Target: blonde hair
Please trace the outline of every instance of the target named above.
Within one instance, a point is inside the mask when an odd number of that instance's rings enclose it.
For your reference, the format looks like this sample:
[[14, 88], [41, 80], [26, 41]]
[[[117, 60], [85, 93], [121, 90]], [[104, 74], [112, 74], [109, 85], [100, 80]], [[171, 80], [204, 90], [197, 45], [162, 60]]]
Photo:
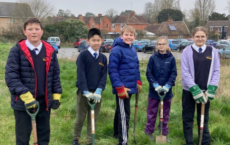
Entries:
[[157, 44], [159, 40], [165, 40], [167, 45], [166, 51], [167, 51], [171, 52], [171, 48], [169, 47], [168, 40], [166, 37], [162, 36], [157, 39]]
[[136, 29], [131, 26], [126, 25], [122, 28], [121, 33], [121, 35], [123, 35], [125, 31], [133, 33], [135, 35], [136, 30], [134, 30]]
[[207, 37], [208, 35], [208, 31], [205, 27], [201, 26], [197, 26], [199, 27], [195, 27], [192, 31], [192, 36], [194, 37], [196, 33], [196, 32], [201, 31], [205, 33]]

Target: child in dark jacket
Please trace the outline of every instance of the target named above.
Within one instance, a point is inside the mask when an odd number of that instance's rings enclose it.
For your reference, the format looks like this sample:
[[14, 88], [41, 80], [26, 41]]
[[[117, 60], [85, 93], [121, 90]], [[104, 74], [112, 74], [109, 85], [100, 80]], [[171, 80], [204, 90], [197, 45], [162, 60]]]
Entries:
[[26, 108], [34, 113], [39, 103], [39, 110], [36, 116], [36, 123], [38, 142], [39, 145], [48, 145], [50, 136], [50, 115], [51, 109], [57, 109], [60, 104], [60, 99], [62, 91], [60, 80], [60, 73], [58, 61], [57, 56], [53, 47], [49, 43], [40, 40], [43, 33], [43, 28], [39, 20], [35, 18], [29, 18], [24, 24], [24, 29], [23, 31], [27, 38], [26, 40], [20, 40], [11, 50], [8, 57], [7, 63], [5, 67], [5, 77], [6, 83], [10, 91], [11, 95], [11, 106], [14, 110], [15, 121], [16, 143], [18, 145], [28, 145], [29, 143], [32, 126], [31, 123], [31, 117], [26, 113]]
[[[175, 81], [177, 74], [176, 64], [174, 56], [171, 54], [170, 49], [168, 46], [168, 42], [167, 38], [161, 37], [160, 37], [157, 42], [157, 46], [158, 52], [157, 52], [150, 57], [146, 73], [147, 78], [149, 82], [149, 96], [148, 100], [147, 117], [147, 121], [145, 129], [145, 133], [149, 135], [151, 140], [153, 140], [152, 132], [153, 133], [155, 129], [155, 124], [158, 112], [158, 107], [160, 102], [160, 98], [158, 94], [162, 92], [166, 93], [165, 98], [164, 96], [163, 119], [164, 119], [163, 124], [163, 135], [167, 136], [168, 134], [168, 127], [169, 115], [171, 103], [171, 98], [173, 97], [172, 90], [172, 86], [174, 86]], [[168, 137], [166, 141], [169, 141]], [[160, 126], [157, 127], [160, 128]]]
[[142, 84], [140, 79], [139, 62], [135, 48], [132, 45], [132, 43], [135, 38], [135, 30], [133, 27], [129, 26], [124, 26], [122, 30], [122, 33], [120, 37], [116, 39], [113, 45], [113, 49], [112, 49], [109, 60], [109, 74], [110, 78], [113, 88], [113, 94], [116, 94], [116, 105], [117, 103], [116, 110], [114, 120], [114, 136], [115, 138], [119, 138], [119, 145], [127, 145], [130, 114], [130, 99], [132, 94], [140, 93], [142, 89]]
[[99, 114], [101, 106], [102, 91], [105, 89], [107, 77], [107, 59], [105, 55], [99, 52], [99, 49], [103, 40], [102, 37], [100, 30], [96, 28], [93, 28], [89, 30], [88, 35], [88, 40], [90, 47], [86, 50], [82, 51], [78, 57], [76, 64], [77, 64], [77, 82], [76, 86], [78, 87], [77, 96], [77, 97], [76, 120], [74, 124], [74, 131], [72, 145], [78, 145], [81, 134], [82, 127], [83, 127], [86, 116], [88, 117], [87, 128], [87, 145], [91, 145], [92, 144], [91, 125], [91, 117], [90, 113], [91, 109], [87, 101], [94, 101], [94, 103], [96, 103], [94, 110], [95, 114], [95, 124], [96, 124]]

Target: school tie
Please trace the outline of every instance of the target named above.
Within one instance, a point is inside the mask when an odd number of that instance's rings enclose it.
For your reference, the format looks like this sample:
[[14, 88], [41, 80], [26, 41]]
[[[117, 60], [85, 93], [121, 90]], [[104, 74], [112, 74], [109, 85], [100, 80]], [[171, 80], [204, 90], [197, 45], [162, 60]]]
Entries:
[[94, 53], [94, 57], [96, 60], [97, 56], [97, 53]]
[[33, 51], [35, 55], [37, 50], [38, 52], [38, 48], [34, 48]]
[[199, 53], [202, 53], [202, 48], [199, 48]]

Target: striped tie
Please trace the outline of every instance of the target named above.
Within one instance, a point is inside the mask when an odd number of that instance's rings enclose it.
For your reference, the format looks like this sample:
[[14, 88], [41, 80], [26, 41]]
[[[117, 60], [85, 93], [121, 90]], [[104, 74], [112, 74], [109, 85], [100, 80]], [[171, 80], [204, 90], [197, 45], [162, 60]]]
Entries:
[[35, 55], [37, 50], [38, 52], [38, 48], [34, 48], [33, 51]]
[[97, 56], [97, 53], [94, 53], [94, 57], [96, 60]]
[[202, 53], [202, 48], [199, 48], [199, 53]]

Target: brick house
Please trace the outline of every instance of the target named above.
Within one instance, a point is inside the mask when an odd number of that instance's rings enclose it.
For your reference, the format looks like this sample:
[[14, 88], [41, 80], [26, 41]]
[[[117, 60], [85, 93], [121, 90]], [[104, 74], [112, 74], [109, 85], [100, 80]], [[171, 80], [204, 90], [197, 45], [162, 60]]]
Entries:
[[156, 23], [152, 25], [150, 25], [144, 29], [150, 32], [155, 33], [158, 37], [160, 36], [164, 36], [170, 39], [183, 38], [189, 38], [190, 36], [190, 32], [185, 22], [183, 21], [173, 21], [170, 19], [169, 18], [167, 22], [163, 22], [159, 24], [156, 24]]
[[133, 11], [131, 11], [129, 15], [124, 15], [115, 17], [113, 21], [112, 22], [112, 27], [111, 32], [120, 33], [121, 33], [121, 28], [122, 30], [123, 26], [128, 25], [133, 27], [137, 30], [144, 30], [149, 24], [146, 19], [142, 16], [135, 15], [135, 12]]
[[6, 30], [10, 29], [10, 26], [15, 26], [21, 24], [23, 24], [25, 20], [29, 17], [33, 17], [34, 16], [29, 5], [30, 4], [24, 3], [18, 3], [4, 2], [0, 2], [0, 33], [1, 35], [3, 31]]
[[218, 21], [209, 21], [207, 22], [205, 27], [211, 32], [211, 31], [215, 31], [215, 33], [219, 33], [221, 39], [225, 39], [225, 38], [229, 39], [230, 37], [230, 29], [227, 28], [230, 28], [230, 21], [228, 20], [220, 20]]
[[79, 20], [83, 22], [89, 29], [92, 28], [97, 28], [101, 30], [103, 30], [107, 32], [111, 32], [111, 22], [108, 17], [104, 16], [101, 15], [103, 14], [98, 14], [98, 16], [94, 17], [90, 17], [82, 16], [81, 14], [76, 18]]

